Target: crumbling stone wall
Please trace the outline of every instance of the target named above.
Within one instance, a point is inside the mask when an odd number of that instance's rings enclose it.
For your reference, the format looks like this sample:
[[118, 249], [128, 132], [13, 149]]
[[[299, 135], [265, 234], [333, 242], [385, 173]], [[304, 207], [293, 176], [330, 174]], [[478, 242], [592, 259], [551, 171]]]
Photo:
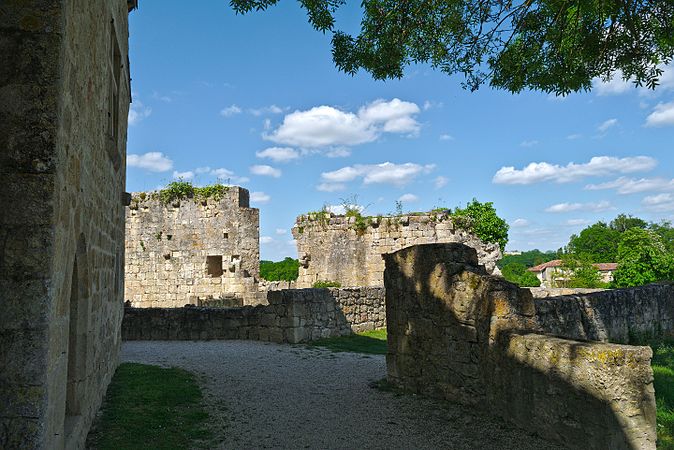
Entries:
[[130, 95], [128, 71], [127, 16], [129, 2], [121, 1], [29, 0], [0, 2], [0, 170], [4, 187], [0, 202], [0, 302], [3, 310], [0, 322], [0, 448], [82, 449], [86, 434], [117, 363], [121, 339], [120, 328], [123, 311], [123, 255], [126, 124]]
[[[559, 317], [549, 312], [537, 311], [538, 304], [529, 290], [521, 289], [499, 277], [491, 276], [479, 265], [475, 250], [460, 244], [430, 244], [404, 249], [386, 256], [385, 280], [388, 339], [387, 367], [389, 381], [407, 390], [463, 403], [488, 410], [524, 428], [577, 449], [654, 449], [656, 440], [653, 376], [650, 364], [652, 353], [649, 347], [636, 347], [600, 342], [577, 341], [578, 334], [552, 336], [547, 333], [563, 331]], [[631, 297], [658, 295], [665, 291], [644, 289], [632, 291]], [[607, 295], [602, 292], [587, 297]]]
[[269, 341], [281, 343], [296, 343], [349, 334], [353, 332], [377, 329], [385, 326], [384, 301], [383, 288], [359, 288], [341, 289], [332, 288], [328, 289], [309, 289], [269, 291], [269, 305], [248, 306], [237, 308], [126, 308], [123, 325], [123, 340], [187, 340], [242, 339]]
[[664, 283], [626, 289], [608, 290], [595, 292], [536, 299], [536, 319], [541, 327], [549, 333], [573, 339], [632, 344], [638, 344], [653, 339], [670, 338], [674, 337], [674, 284]]
[[384, 261], [381, 256], [413, 245], [456, 242], [463, 243], [477, 250], [480, 263], [484, 265], [489, 273], [499, 273], [496, 263], [502, 256], [498, 244], [485, 244], [470, 232], [456, 227], [447, 213], [432, 213], [416, 215], [385, 217], [375, 217], [359, 223], [356, 217], [336, 216], [330, 213], [319, 212], [298, 217], [292, 231], [293, 236], [296, 240], [300, 262], [299, 275], [297, 282], [297, 287], [310, 287], [317, 281], [337, 281], [343, 286], [383, 286]]
[[256, 304], [264, 300], [264, 293], [259, 291], [256, 280], [259, 276], [259, 209], [249, 207], [249, 191], [243, 188], [231, 186], [220, 199], [185, 199], [164, 204], [157, 193], [133, 193], [131, 203], [126, 212], [126, 225], [125, 298], [135, 307], [175, 307], [234, 297], [242, 304]]

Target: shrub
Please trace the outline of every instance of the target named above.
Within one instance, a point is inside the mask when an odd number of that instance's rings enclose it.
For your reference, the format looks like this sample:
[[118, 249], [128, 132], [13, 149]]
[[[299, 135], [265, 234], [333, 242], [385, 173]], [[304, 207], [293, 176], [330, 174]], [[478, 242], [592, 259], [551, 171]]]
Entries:
[[315, 288], [328, 288], [333, 287], [337, 288], [341, 287], [341, 283], [340, 283], [336, 281], [329, 281], [325, 280], [327, 281], [317, 281], [313, 283], [312, 287]]

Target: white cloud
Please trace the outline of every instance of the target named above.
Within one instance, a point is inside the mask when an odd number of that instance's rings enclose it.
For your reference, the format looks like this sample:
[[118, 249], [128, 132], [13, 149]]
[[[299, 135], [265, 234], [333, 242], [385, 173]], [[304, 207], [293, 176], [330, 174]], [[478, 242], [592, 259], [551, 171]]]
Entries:
[[617, 193], [622, 194], [628, 194], [651, 191], [674, 191], [674, 179], [656, 178], [645, 178], [637, 179], [625, 177], [622, 177], [608, 182], [597, 184], [589, 184], [584, 188], [587, 190], [593, 190], [616, 189]]
[[571, 135], [567, 135], [566, 139], [570, 140], [574, 140], [578, 139], [582, 137], [582, 134], [569, 134]]
[[[228, 169], [224, 168], [211, 169], [207, 167], [196, 169], [196, 173], [207, 173], [215, 177], [220, 180], [228, 182], [239, 183], [239, 184], [248, 182], [250, 178], [238, 176], [232, 171]], [[204, 169], [210, 169], [206, 172], [198, 172]]]
[[404, 194], [398, 198], [398, 201], [408, 203], [413, 202], [417, 202], [419, 199], [419, 197], [415, 195], [410, 193], [405, 193], [407, 194]]
[[250, 167], [250, 172], [255, 175], [264, 176], [270, 176], [275, 178], [279, 178], [282, 174], [281, 170], [280, 170], [268, 165], [254, 165]]
[[617, 71], [613, 75], [610, 81], [605, 82], [598, 78], [593, 79], [593, 89], [599, 96], [618, 95], [623, 94], [631, 90], [636, 90], [642, 95], [650, 95], [659, 93], [674, 89], [674, 66], [662, 64], [658, 66], [663, 72], [659, 78], [658, 85], [654, 91], [644, 86], [638, 88], [634, 83], [634, 77], [624, 81], [623, 71]]
[[136, 125], [145, 118], [151, 115], [152, 110], [150, 107], [146, 107], [140, 100], [134, 91], [132, 94], [132, 102], [128, 114], [128, 124], [132, 126]]
[[306, 148], [316, 148], [340, 146], [352, 146], [375, 141], [384, 133], [416, 135], [421, 127], [414, 117], [421, 109], [414, 103], [402, 101], [396, 98], [389, 101], [378, 100], [361, 107], [357, 113], [346, 112], [331, 106], [318, 106], [305, 111], [296, 111], [286, 115], [281, 125], [270, 134], [265, 134], [264, 138], [278, 143]]
[[188, 181], [193, 179], [194, 177], [194, 172], [192, 171], [188, 171], [182, 172], [174, 171], [173, 174], [173, 178], [175, 179], [179, 179]]
[[631, 173], [652, 170], [657, 164], [657, 160], [651, 157], [643, 156], [620, 158], [606, 156], [592, 157], [588, 163], [577, 164], [572, 162], [564, 166], [542, 162], [538, 163], [532, 162], [522, 169], [516, 169], [511, 166], [500, 168], [493, 177], [492, 182], [498, 184], [520, 184], [524, 185], [548, 181], [560, 183], [572, 182], [586, 177], [603, 176], [619, 173]]
[[587, 225], [591, 223], [591, 221], [586, 219], [570, 219], [565, 222], [565, 224], [571, 226], [578, 226]]
[[439, 137], [440, 140], [447, 141], [453, 141], [455, 138], [449, 134], [444, 133], [446, 134], [441, 134]]
[[521, 141], [520, 146], [525, 147], [531, 147], [535, 146], [539, 144], [539, 141], [537, 140], [526, 140], [522, 142]]
[[670, 102], [668, 103], [658, 103], [654, 108], [653, 112], [647, 117], [646, 122], [646, 126], [650, 127], [669, 126], [674, 125], [674, 102]]
[[287, 230], [285, 229], [277, 228], [275, 231], [276, 234], [279, 235], [283, 235], [287, 233]]
[[437, 176], [433, 181], [433, 182], [435, 189], [439, 189], [445, 186], [449, 181], [450, 180], [446, 177], [442, 176]]
[[351, 151], [349, 148], [343, 147], [336, 147], [338, 148], [333, 148], [327, 151], [326, 151], [325, 155], [330, 158], [336, 158], [347, 157], [351, 155]]
[[172, 98], [170, 96], [162, 95], [161, 95], [155, 91], [154, 90], [152, 97], [153, 99], [163, 101], [161, 102], [170, 103], [172, 102]]
[[609, 129], [618, 124], [618, 120], [614, 118], [605, 121], [598, 126], [597, 129], [600, 133], [604, 133]]
[[346, 206], [350, 209], [355, 209], [361, 212], [364, 210], [364, 206], [355, 204], [348, 204], [346, 205], [326, 205], [325, 207], [326, 211], [330, 212], [337, 215], [342, 215], [346, 213]]
[[530, 224], [531, 223], [527, 220], [522, 218], [518, 218], [513, 221], [511, 225], [516, 228], [525, 227], [529, 226]]
[[296, 150], [292, 148], [288, 147], [271, 147], [264, 150], [256, 152], [256, 156], [259, 158], [268, 158], [278, 163], [282, 163], [297, 159], [300, 157], [300, 153]]
[[271, 198], [269, 195], [263, 192], [251, 192], [250, 195], [250, 200], [251, 202], [260, 203], [267, 203]]
[[266, 106], [259, 108], [255, 109], [255, 108], [248, 109], [249, 113], [254, 116], [260, 116], [264, 114], [279, 114], [283, 112], [283, 109], [273, 104], [272, 105]]
[[242, 109], [233, 103], [231, 106], [224, 108], [220, 111], [220, 115], [224, 117], [230, 117], [234, 115], [240, 114], [242, 111]]
[[429, 173], [435, 168], [435, 164], [423, 165], [412, 163], [396, 164], [389, 162], [379, 164], [367, 165], [355, 164], [357, 165], [349, 166], [330, 172], [325, 172], [321, 174], [321, 178], [326, 182], [331, 183], [342, 183], [355, 180], [357, 178], [362, 178], [364, 184], [391, 184], [397, 186], [403, 186], [409, 183], [420, 175]]
[[649, 196], [645, 197], [642, 201], [642, 204], [647, 210], [655, 212], [665, 212], [674, 211], [674, 194], [669, 193], [657, 194], [659, 195]]
[[205, 167], [200, 167], [195, 169], [194, 172], [197, 174], [207, 173], [211, 171], [211, 168], [208, 166], [203, 166]]
[[440, 108], [444, 107], [443, 102], [438, 102], [434, 101], [426, 100], [423, 105], [423, 109], [424, 111], [435, 108]]
[[273, 242], [274, 241], [272, 237], [268, 236], [260, 236], [260, 244], [268, 244]]
[[135, 167], [145, 169], [154, 172], [165, 172], [171, 170], [173, 167], [173, 162], [162, 153], [160, 152], [149, 152], [141, 155], [135, 154], [129, 154], [127, 157], [127, 165], [130, 167]]
[[561, 203], [553, 205], [545, 209], [546, 212], [557, 213], [563, 213], [575, 211], [579, 211], [600, 212], [608, 210], [613, 208], [611, 204], [607, 201], [602, 201], [595, 203], [591, 202], [587, 203]]
[[622, 71], [618, 70], [609, 80], [605, 81], [599, 78], [595, 78], [593, 81], [593, 90], [600, 96], [616, 95], [623, 94], [635, 86], [630, 80], [624, 80]]
[[327, 192], [333, 192], [342, 191], [346, 189], [346, 185], [342, 183], [322, 183], [318, 185], [317, 184], [316, 188], [318, 191]]

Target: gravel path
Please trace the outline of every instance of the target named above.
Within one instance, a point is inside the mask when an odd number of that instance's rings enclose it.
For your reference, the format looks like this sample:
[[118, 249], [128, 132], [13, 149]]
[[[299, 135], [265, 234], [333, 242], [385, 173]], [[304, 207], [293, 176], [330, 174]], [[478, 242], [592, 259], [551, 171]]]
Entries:
[[467, 408], [445, 402], [381, 391], [371, 387], [370, 383], [385, 377], [385, 357], [346, 353], [338, 353], [301, 346], [280, 345], [251, 341], [213, 341], [201, 342], [179, 341], [133, 341], [123, 343], [122, 359], [126, 362], [138, 362], [180, 367], [198, 374], [212, 418], [219, 448], [235, 449], [256, 448], [367, 449], [554, 449], [559, 448], [523, 431], [506, 426], [498, 420], [471, 413]]

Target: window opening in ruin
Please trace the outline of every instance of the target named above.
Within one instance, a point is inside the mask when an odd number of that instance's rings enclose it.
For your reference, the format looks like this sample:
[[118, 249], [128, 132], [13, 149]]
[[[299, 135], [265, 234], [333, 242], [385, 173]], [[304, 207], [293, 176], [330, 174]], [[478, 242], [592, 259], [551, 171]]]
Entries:
[[213, 277], [218, 277], [222, 276], [223, 272], [223, 260], [222, 255], [208, 255], [206, 260], [207, 270], [207, 274]]
[[223, 235], [223, 239], [228, 239], [229, 237], [228, 233], [226, 232], [224, 232]]

